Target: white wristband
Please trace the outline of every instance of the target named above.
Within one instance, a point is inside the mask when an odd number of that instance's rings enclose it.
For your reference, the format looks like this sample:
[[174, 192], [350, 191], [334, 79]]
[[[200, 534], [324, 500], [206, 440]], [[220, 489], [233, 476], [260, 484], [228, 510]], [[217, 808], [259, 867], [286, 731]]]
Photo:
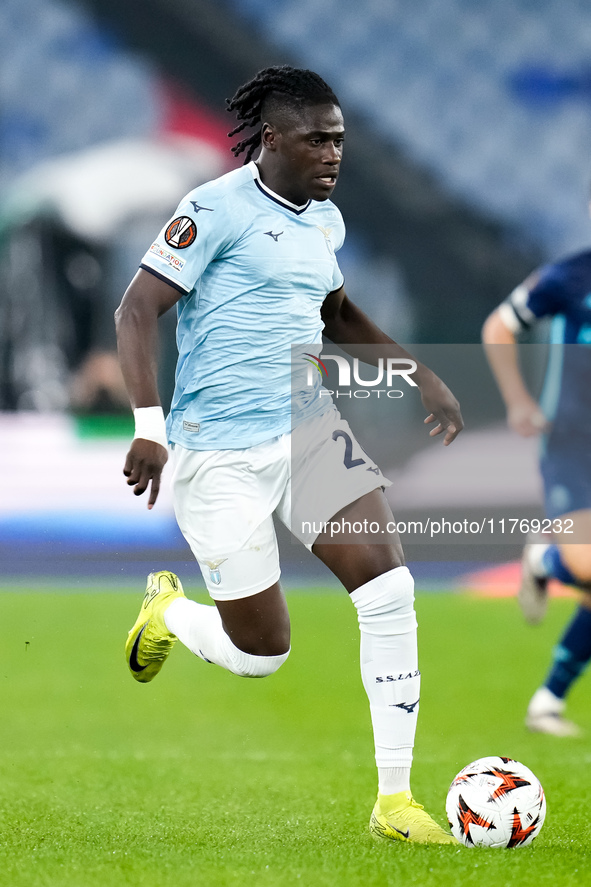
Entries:
[[134, 409], [135, 429], [134, 439], [141, 438], [155, 442], [167, 449], [168, 443], [164, 415], [162, 407], [158, 406], [139, 408]]

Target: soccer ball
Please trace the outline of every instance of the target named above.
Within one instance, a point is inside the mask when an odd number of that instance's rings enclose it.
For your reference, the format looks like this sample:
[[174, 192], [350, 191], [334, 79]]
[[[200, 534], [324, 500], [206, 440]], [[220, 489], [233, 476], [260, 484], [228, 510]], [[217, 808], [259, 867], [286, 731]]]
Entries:
[[546, 814], [546, 803], [543, 789], [537, 777], [523, 764], [506, 757], [491, 756], [479, 759], [462, 769], [451, 783], [446, 802], [446, 811], [452, 833], [464, 846], [511, 847], [524, 846], [532, 842], [541, 830]]

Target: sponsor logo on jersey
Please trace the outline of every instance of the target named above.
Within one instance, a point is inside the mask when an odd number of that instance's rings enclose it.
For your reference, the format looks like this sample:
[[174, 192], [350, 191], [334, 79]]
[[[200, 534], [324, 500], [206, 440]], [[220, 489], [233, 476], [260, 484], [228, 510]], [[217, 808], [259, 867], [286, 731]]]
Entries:
[[264, 232], [264, 234], [270, 236], [276, 242], [278, 242], [278, 238], [284, 233], [283, 231], [276, 233], [275, 233], [271, 230], [267, 232]]
[[176, 271], [180, 273], [184, 269], [185, 261], [175, 256], [155, 242], [151, 246], [149, 252], [150, 252], [163, 261]]
[[197, 228], [193, 220], [185, 215], [174, 219], [168, 226], [165, 233], [165, 239], [167, 244], [176, 249], [184, 249], [190, 246], [195, 240], [197, 233]]

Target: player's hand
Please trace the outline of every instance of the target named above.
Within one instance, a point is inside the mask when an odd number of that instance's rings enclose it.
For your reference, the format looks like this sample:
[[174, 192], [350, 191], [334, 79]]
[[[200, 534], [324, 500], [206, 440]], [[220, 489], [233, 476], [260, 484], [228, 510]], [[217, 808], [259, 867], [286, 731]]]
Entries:
[[444, 446], [448, 446], [456, 437], [464, 427], [459, 403], [448, 387], [434, 374], [430, 373], [426, 380], [421, 382], [421, 396], [422, 402], [429, 414], [424, 421], [425, 424], [437, 423], [435, 427], [430, 430], [430, 436], [434, 437], [443, 433], [445, 434], [443, 442]]
[[550, 424], [536, 401], [531, 397], [521, 399], [521, 400], [507, 407], [507, 421], [510, 428], [522, 436], [526, 437], [530, 437], [548, 430]]
[[155, 442], [140, 438], [133, 440], [125, 462], [123, 472], [127, 479], [127, 484], [134, 487], [134, 495], [138, 496], [144, 493], [151, 483], [147, 508], [151, 510], [155, 503], [159, 492], [162, 471], [168, 459], [167, 450], [161, 445]]

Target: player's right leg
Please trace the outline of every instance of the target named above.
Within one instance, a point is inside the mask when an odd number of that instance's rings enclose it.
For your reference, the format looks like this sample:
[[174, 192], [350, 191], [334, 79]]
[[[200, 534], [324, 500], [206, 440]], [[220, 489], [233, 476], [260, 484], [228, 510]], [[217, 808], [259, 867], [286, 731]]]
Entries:
[[562, 737], [579, 736], [581, 731], [577, 725], [564, 717], [567, 696], [571, 688], [587, 667], [591, 658], [591, 594], [584, 593], [572, 619], [554, 650], [552, 664], [544, 685], [536, 691], [529, 704], [526, 717], [526, 725], [530, 730]]
[[369, 700], [378, 772], [378, 796], [370, 818], [369, 828], [373, 838], [418, 843], [457, 844], [457, 840], [440, 826], [414, 799], [410, 790], [410, 773], [420, 697], [420, 677], [417, 648], [417, 624], [414, 609], [414, 584], [411, 574], [403, 562], [402, 551], [397, 535], [386, 529], [393, 521], [392, 513], [382, 490], [376, 489], [347, 506], [335, 516], [335, 520], [363, 525], [364, 521], [381, 527], [379, 538], [391, 537], [391, 544], [356, 543], [355, 538], [335, 544], [327, 533], [321, 534], [311, 549], [339, 579], [348, 591], [357, 610], [361, 640], [360, 656], [362, 681]]
[[332, 571], [348, 592], [357, 612], [360, 631], [361, 676], [368, 698], [373, 730], [378, 779], [378, 796], [370, 821], [370, 831], [375, 838], [423, 843], [458, 844], [455, 838], [438, 825], [412, 797], [410, 790], [410, 773], [420, 694], [413, 578], [405, 565], [392, 514], [382, 489], [390, 484], [371, 459], [358, 445], [347, 423], [333, 410], [299, 425], [292, 434], [292, 469], [291, 499], [283, 501], [277, 514], [291, 530]]

